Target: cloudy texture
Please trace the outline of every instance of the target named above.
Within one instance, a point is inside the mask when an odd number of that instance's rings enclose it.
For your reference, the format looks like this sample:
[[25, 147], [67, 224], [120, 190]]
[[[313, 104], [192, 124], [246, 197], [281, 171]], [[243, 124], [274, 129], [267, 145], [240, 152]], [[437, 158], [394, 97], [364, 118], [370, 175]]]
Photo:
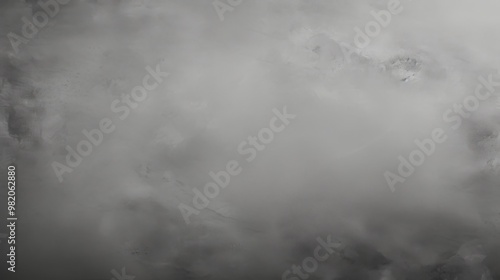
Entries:
[[[16, 165], [16, 273], [8, 272], [5, 253], [8, 249], [6, 239], [0, 239], [2, 279], [118, 279], [114, 272], [135, 276], [135, 280], [164, 279], [318, 279], [437, 280], [500, 279], [500, 62], [499, 1], [489, 0], [400, 1], [396, 13], [389, 13], [396, 0], [274, 0], [270, 1], [232, 0], [61, 0], [52, 16], [36, 1], [2, 1], [0, 5], [0, 110], [1, 172], [7, 173], [8, 164]], [[315, 248], [328, 239], [335, 240], [335, 252], [304, 275], [292, 271], [292, 266], [315, 257]], [[231, 163], [240, 171], [211, 198], [206, 195], [205, 185], [216, 182], [211, 173], [227, 172]], [[67, 151], [90, 142], [83, 131], [101, 130], [102, 138], [79, 161]], [[145, 100], [124, 101], [147, 76], [157, 85], [147, 90]], [[418, 144], [433, 138], [436, 129], [444, 140], [426, 154]], [[7, 220], [7, 187], [1, 184], [1, 220]], [[35, 14], [47, 16], [47, 23], [38, 27], [25, 23], [39, 20]], [[402, 160], [412, 165], [410, 175], [399, 172]], [[424, 155], [423, 164], [411, 164], [410, 154]], [[102, 121], [114, 127], [111, 133], [102, 132]], [[375, 20], [380, 13], [391, 15], [381, 24]], [[378, 32], [365, 31], [368, 25], [379, 26]], [[272, 130], [272, 140], [258, 138]], [[260, 144], [253, 147], [249, 138], [256, 136]], [[476, 93], [490, 94], [481, 101]], [[155, 78], [151, 72], [166, 72]], [[283, 120], [284, 111], [293, 117]], [[283, 126], [279, 131], [271, 123]]]

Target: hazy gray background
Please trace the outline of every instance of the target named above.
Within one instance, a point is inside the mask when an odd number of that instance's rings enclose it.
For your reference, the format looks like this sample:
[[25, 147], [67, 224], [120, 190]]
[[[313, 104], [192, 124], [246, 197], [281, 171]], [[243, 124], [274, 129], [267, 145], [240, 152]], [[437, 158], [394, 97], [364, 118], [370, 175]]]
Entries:
[[[498, 1], [401, 1], [404, 10], [359, 54], [364, 58], [346, 62], [336, 42], [353, 43], [354, 27], [362, 28], [373, 19], [369, 11], [386, 8], [386, 1], [297, 1], [244, 1], [220, 20], [211, 1], [177, 0], [110, 1], [72, 0], [15, 55], [6, 36], [10, 31], [21, 35], [22, 17], [32, 18], [29, 3], [2, 0], [0, 20], [2, 68], [1, 114], [2, 171], [10, 160], [17, 165], [18, 194], [17, 279], [34, 276], [44, 279], [112, 279], [111, 270], [124, 268], [139, 279], [279, 279], [285, 270], [313, 254], [317, 237], [336, 236], [345, 243], [345, 258], [330, 257], [310, 279], [455, 279], [484, 279], [500, 279], [498, 230], [500, 213], [499, 202], [500, 109], [495, 96], [486, 102], [456, 131], [451, 131], [441, 116], [452, 104], [473, 93], [479, 76], [497, 72], [500, 43]], [[427, 138], [436, 126], [447, 130], [449, 139], [393, 193], [382, 176], [386, 170], [396, 172], [399, 154], [405, 157], [415, 148], [413, 140]], [[211, 180], [208, 171], [220, 171], [232, 159], [238, 160], [244, 168], [209, 206], [187, 226], [177, 206], [181, 202], [191, 205], [192, 187], [200, 189]], [[64, 182], [59, 183], [50, 165], [55, 159], [63, 164], [66, 144], [72, 147], [85, 138], [81, 131], [96, 128], [103, 117], [112, 117], [117, 127], [72, 173], [64, 174]], [[123, 122], [109, 108], [112, 101], [141, 83], [147, 65], [159, 65], [171, 75]], [[273, 109], [285, 106], [297, 118], [248, 164], [236, 150], [239, 143], [268, 125]], [[464, 244], [474, 247], [469, 253], [483, 256], [481, 263], [470, 263], [458, 253]], [[393, 63], [408, 58], [416, 60], [420, 67], [395, 69]], [[155, 141], [162, 130], [168, 139], [182, 139], [178, 145]], [[41, 109], [34, 113], [23, 99], [35, 100]], [[2, 202], [8, 192], [2, 187]]]

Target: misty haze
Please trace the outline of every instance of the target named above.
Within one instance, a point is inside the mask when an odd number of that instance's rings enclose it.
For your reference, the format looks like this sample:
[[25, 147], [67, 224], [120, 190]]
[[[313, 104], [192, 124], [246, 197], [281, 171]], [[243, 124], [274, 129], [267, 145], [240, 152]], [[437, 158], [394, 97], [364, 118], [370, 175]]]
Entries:
[[0, 189], [0, 279], [129, 280], [273, 280], [500, 280], [500, 17], [500, 2], [493, 0], [267, 0], [2, 0], [0, 4], [0, 127], [2, 185]]

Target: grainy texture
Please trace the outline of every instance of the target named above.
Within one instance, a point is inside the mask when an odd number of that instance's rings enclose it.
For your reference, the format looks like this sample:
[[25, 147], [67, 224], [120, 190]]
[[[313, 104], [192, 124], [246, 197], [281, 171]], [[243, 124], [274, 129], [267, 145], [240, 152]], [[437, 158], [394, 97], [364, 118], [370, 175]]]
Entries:
[[[491, 0], [420, 1], [400, 0], [272, 0], [268, 1], [232, 0], [56, 0], [27, 1], [1, 0], [0, 5], [0, 115], [1, 171], [6, 173], [8, 164], [15, 164], [17, 185], [16, 272], [7, 271], [7, 235], [1, 235], [0, 279], [133, 279], [139, 280], [158, 279], [270, 279], [485, 280], [500, 279], [500, 58], [500, 2]], [[0, 218], [5, 222], [8, 208], [1, 203]], [[0, 198], [5, 202], [8, 190], [2, 183]]]

